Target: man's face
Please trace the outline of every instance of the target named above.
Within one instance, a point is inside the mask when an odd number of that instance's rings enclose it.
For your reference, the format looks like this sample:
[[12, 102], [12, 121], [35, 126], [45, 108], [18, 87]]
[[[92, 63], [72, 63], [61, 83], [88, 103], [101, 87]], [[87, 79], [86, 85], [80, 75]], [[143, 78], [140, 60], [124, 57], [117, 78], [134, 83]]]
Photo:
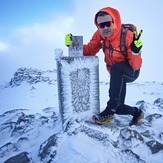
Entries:
[[107, 15], [103, 16], [98, 16], [97, 19], [97, 24], [99, 25], [97, 25], [100, 32], [104, 37], [108, 37], [112, 35], [113, 31], [113, 26], [114, 24], [112, 22], [112, 17], [110, 15]]

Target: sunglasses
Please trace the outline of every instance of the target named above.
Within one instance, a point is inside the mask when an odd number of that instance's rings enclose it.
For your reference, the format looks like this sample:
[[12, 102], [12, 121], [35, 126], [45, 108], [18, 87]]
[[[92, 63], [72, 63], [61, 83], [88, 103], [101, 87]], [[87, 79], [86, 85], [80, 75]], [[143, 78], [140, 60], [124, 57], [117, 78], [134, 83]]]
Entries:
[[99, 23], [98, 26], [100, 28], [104, 28], [106, 26], [107, 27], [111, 27], [112, 23], [112, 21], [106, 21], [108, 22]]

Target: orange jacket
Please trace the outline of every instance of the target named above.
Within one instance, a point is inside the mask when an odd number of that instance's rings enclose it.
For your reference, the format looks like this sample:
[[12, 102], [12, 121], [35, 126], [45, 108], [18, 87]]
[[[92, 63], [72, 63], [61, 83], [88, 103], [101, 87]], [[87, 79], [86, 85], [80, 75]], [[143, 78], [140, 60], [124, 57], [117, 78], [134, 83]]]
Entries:
[[[106, 40], [105, 41], [106, 46], [108, 46], [111, 44], [114, 49], [119, 49], [120, 42], [121, 24], [121, 20], [119, 12], [117, 10], [110, 7], [107, 7], [102, 9], [99, 11], [104, 11], [108, 13], [112, 18], [114, 22], [114, 26], [113, 33], [112, 35], [106, 38], [105, 38], [101, 35], [99, 30], [96, 31], [92, 37], [92, 38], [88, 44], [87, 45], [83, 45], [83, 54], [86, 56], [90, 56], [95, 55], [99, 52], [100, 48], [100, 40], [101, 42], [100, 36], [100, 34], [102, 38]], [[130, 50], [130, 45], [133, 40], [133, 33], [129, 31], [128, 30], [126, 38], [127, 54], [127, 60], [128, 60], [131, 67], [135, 70], [137, 70], [141, 68], [142, 63], [141, 54], [137, 55], [133, 55], [131, 49]], [[114, 53], [109, 52], [109, 48], [104, 51], [105, 56], [104, 59], [107, 65], [107, 69], [110, 73], [110, 69], [113, 64], [116, 63], [124, 61], [126, 59], [120, 52], [114, 51], [112, 52]], [[94, 21], [96, 26], [97, 26], [96, 18], [97, 14], [96, 13]]]

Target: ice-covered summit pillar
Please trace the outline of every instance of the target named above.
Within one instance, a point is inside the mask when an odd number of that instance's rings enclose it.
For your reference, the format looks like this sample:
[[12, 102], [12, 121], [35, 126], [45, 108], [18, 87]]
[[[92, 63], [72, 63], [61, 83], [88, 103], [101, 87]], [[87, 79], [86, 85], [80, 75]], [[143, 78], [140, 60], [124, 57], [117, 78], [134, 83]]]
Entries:
[[91, 119], [92, 115], [95, 114], [99, 113], [100, 109], [99, 90], [99, 61], [98, 57], [93, 56], [89, 57], [65, 57], [61, 55], [58, 57], [56, 57], [57, 67], [57, 72], [58, 92], [58, 96], [59, 106], [63, 127], [64, 131], [65, 130], [68, 124], [72, 124], [75, 121], [87, 120]]

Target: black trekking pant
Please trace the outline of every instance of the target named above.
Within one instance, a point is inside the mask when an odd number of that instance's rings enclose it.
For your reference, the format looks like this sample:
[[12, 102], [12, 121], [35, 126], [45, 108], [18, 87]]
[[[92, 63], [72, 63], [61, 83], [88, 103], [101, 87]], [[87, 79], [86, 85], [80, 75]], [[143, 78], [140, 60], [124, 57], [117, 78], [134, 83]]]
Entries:
[[[121, 115], [129, 114], [133, 115], [136, 110], [136, 108], [123, 104], [125, 103], [126, 89], [126, 83], [129, 83], [134, 81], [138, 78], [140, 70], [133, 70], [129, 64], [128, 61], [123, 61], [125, 62], [116, 63], [112, 65], [110, 72], [110, 81], [109, 96], [110, 98], [107, 104], [107, 108], [111, 110], [111, 111]], [[134, 92], [133, 93], [134, 95]]]

